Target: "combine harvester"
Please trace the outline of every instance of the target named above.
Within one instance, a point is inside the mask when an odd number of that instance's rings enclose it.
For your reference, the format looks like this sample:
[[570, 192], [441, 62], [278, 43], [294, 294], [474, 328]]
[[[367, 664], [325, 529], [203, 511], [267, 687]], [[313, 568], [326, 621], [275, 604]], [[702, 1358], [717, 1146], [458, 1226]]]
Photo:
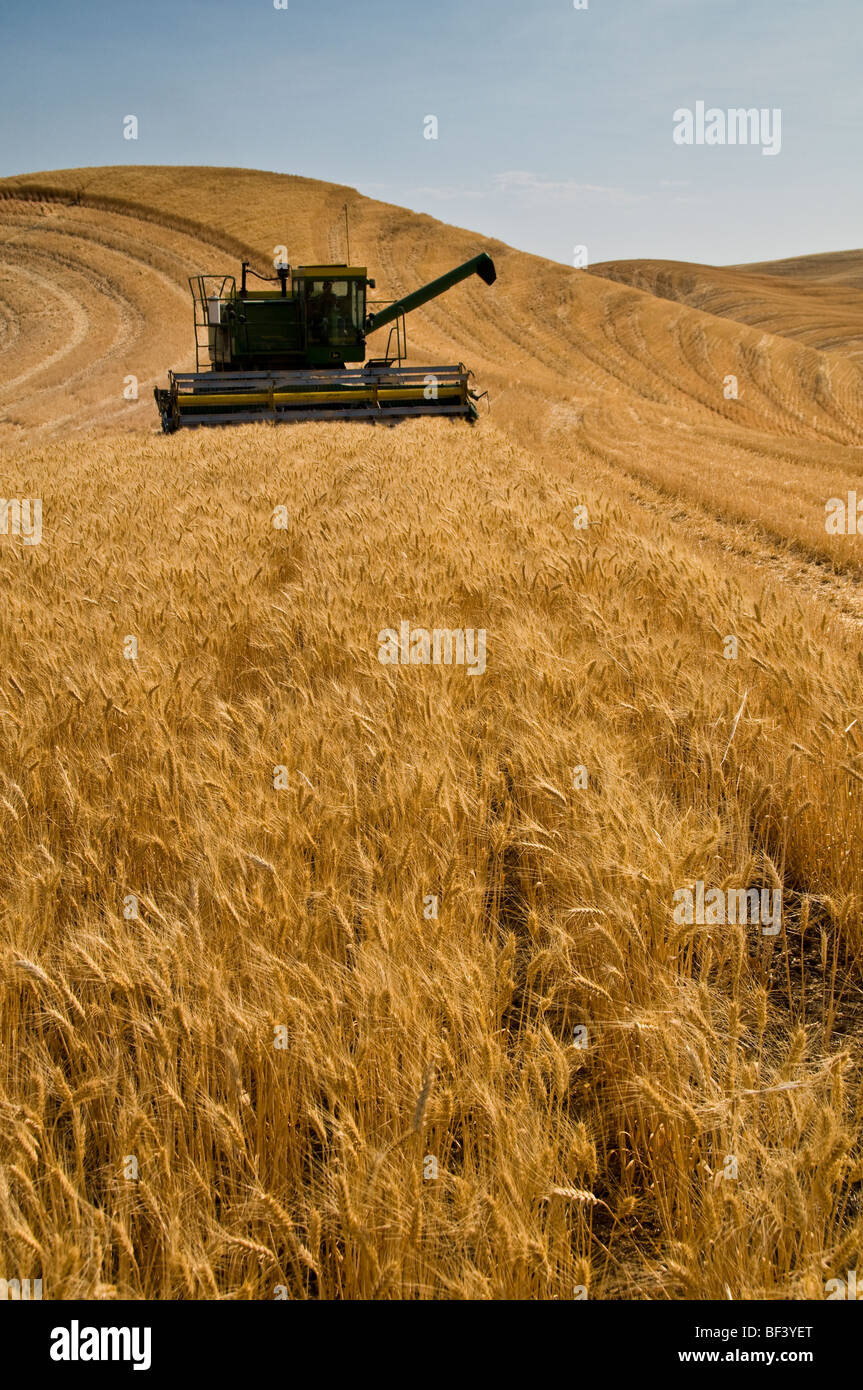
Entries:
[[[393, 421], [414, 415], [446, 415], [476, 420], [478, 395], [468, 385], [471, 374], [463, 364], [406, 368], [405, 315], [476, 273], [489, 286], [497, 279], [493, 260], [484, 252], [414, 292], [383, 307], [366, 306], [366, 289], [376, 287], [364, 268], [344, 265], [277, 266], [275, 277], [260, 276], [244, 261], [239, 292], [233, 276], [201, 275], [191, 278], [196, 340], [196, 372], [169, 372], [169, 387], [154, 390], [165, 433], [179, 428], [263, 420], [275, 422], [315, 419], [367, 419]], [[383, 358], [366, 360], [366, 336], [387, 326], [391, 328]], [[248, 275], [279, 283], [276, 290], [248, 290]]]

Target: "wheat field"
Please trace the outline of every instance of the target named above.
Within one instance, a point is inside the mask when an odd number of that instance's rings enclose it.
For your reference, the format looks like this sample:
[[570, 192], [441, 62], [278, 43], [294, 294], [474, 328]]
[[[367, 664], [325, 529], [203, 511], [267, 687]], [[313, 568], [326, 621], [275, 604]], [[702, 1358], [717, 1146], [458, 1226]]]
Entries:
[[[5, 495], [43, 499], [42, 542], [0, 534], [0, 817], [0, 1122], [0, 1259], [58, 1299], [816, 1299], [863, 1254], [863, 1109], [859, 1041], [863, 1010], [863, 551], [859, 537], [825, 530], [825, 502], [863, 487], [863, 254], [728, 269], [635, 261], [576, 271], [332, 185], [245, 170], [129, 168], [59, 172], [0, 182], [0, 427]], [[262, 268], [281, 243], [294, 261], [340, 259], [342, 204], [350, 209], [353, 261], [368, 265], [382, 299], [417, 286], [485, 246], [498, 264], [493, 288], [468, 282], [410, 317], [409, 346], [416, 362], [465, 360], [491, 398], [476, 427], [427, 418], [387, 428], [345, 423], [159, 433], [151, 386], [194, 361], [186, 274], [234, 268], [246, 250]], [[782, 929], [675, 921], [675, 892], [696, 883], [782, 892]], [[379, 634], [402, 623], [486, 633], [485, 667], [381, 664]]]

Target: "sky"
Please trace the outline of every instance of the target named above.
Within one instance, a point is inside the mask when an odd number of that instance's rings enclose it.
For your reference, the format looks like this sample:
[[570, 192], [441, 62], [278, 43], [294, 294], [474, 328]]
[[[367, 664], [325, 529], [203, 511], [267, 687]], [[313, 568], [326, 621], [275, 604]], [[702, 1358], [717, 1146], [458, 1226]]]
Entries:
[[[863, 0], [443, 0], [75, 0], [0, 0], [0, 176], [64, 168], [124, 164], [204, 164], [264, 169], [333, 181], [570, 265], [646, 256], [724, 265], [863, 246], [863, 97]], [[722, 114], [739, 106], [766, 112], [775, 154], [764, 153], [765, 144], [679, 143], [685, 111], [699, 103]], [[124, 118], [137, 117], [137, 140], [124, 139]]]

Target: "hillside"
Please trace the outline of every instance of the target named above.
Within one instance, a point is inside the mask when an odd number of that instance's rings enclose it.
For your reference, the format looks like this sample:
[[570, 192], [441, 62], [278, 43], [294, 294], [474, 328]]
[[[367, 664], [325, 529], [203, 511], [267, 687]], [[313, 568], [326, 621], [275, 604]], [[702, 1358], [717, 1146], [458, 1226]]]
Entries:
[[791, 277], [796, 280], [827, 285], [845, 285], [852, 288], [863, 288], [863, 252], [856, 250], [801, 256], [773, 261], [738, 266], [733, 268], [753, 274], [764, 274], [783, 277]]
[[684, 263], [649, 261], [611, 262], [594, 266], [592, 273], [648, 291], [652, 294], [835, 354], [842, 360], [863, 360], [863, 275], [858, 276], [863, 254], [850, 253], [842, 257], [812, 257], [818, 268], [803, 269], [805, 261], [777, 262], [774, 266], [712, 267]]
[[[857, 485], [861, 442], [861, 375], [853, 357], [859, 325], [847, 308], [834, 326], [812, 325], [811, 305], [797, 306], [797, 338], [789, 337], [787, 304], [774, 311], [771, 331], [627, 285], [514, 251], [491, 241], [500, 276], [494, 288], [468, 284], [410, 316], [409, 346], [415, 360], [450, 361], [464, 357], [490, 392], [496, 422], [515, 428], [522, 442], [546, 446], [558, 433], [633, 476], [736, 522], [754, 522], [772, 539], [793, 543], [844, 568], [859, 568], [857, 537], [830, 538], [823, 529], [824, 501]], [[265, 269], [276, 244], [287, 244], [291, 256], [335, 258], [343, 254], [341, 210], [346, 200], [351, 213], [352, 255], [368, 264], [384, 299], [423, 283], [484, 245], [475, 235], [359, 196], [353, 190], [249, 170], [131, 169], [71, 171], [0, 182], [0, 227], [5, 285], [0, 313], [1, 440], [48, 436], [52, 430], [101, 426], [152, 429], [151, 391], [168, 369], [194, 365], [187, 275], [206, 265], [234, 269], [244, 244]], [[21, 199], [27, 189], [67, 188], [78, 204]], [[794, 497], [774, 482], [788, 458], [794, 462]], [[847, 343], [845, 352], [817, 350], [806, 337]], [[122, 398], [128, 375], [138, 378], [138, 403]], [[729, 375], [737, 379], [737, 399], [726, 396]], [[756, 293], [754, 318], [767, 314]]]
[[[860, 1062], [863, 834], [863, 553], [859, 536], [826, 532], [825, 500], [863, 487], [862, 290], [815, 274], [632, 261], [579, 272], [329, 184], [241, 169], [126, 168], [65, 171], [0, 182], [0, 439], [8, 494], [45, 500], [41, 544], [0, 536], [0, 824], [0, 1252], [7, 1266], [44, 1277], [47, 1297], [290, 1298], [817, 1298], [863, 1254]], [[282, 243], [294, 261], [339, 258], [346, 200], [354, 261], [367, 264], [382, 299], [421, 284], [484, 246], [496, 258], [497, 284], [465, 283], [409, 319], [413, 359], [467, 362], [492, 400], [476, 427], [422, 419], [390, 429], [346, 423], [159, 433], [151, 386], [192, 359], [188, 273], [234, 267], [246, 248], [262, 267]], [[381, 633], [402, 624], [483, 634], [483, 666], [382, 663]], [[782, 895], [782, 926], [675, 918], [676, 895], [697, 885]]]

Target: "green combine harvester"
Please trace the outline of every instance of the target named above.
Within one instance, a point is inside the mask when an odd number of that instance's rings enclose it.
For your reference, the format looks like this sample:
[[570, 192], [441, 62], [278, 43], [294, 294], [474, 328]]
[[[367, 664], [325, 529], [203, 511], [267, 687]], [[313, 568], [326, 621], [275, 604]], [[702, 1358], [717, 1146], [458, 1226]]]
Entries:
[[[260, 420], [273, 421], [359, 419], [393, 421], [415, 415], [446, 415], [476, 420], [478, 395], [468, 385], [472, 375], [463, 364], [406, 368], [405, 314], [438, 296], [476, 272], [488, 286], [497, 278], [491, 256], [482, 253], [414, 292], [382, 307], [365, 301], [367, 288], [375, 289], [364, 267], [341, 265], [291, 266], [279, 264], [273, 277], [259, 275], [244, 261], [239, 291], [234, 276], [200, 275], [189, 279], [194, 305], [197, 371], [169, 373], [169, 386], [154, 390], [164, 430]], [[388, 326], [390, 331], [383, 357], [366, 361], [366, 336]], [[246, 287], [249, 275], [278, 284], [278, 288], [252, 290]]]

